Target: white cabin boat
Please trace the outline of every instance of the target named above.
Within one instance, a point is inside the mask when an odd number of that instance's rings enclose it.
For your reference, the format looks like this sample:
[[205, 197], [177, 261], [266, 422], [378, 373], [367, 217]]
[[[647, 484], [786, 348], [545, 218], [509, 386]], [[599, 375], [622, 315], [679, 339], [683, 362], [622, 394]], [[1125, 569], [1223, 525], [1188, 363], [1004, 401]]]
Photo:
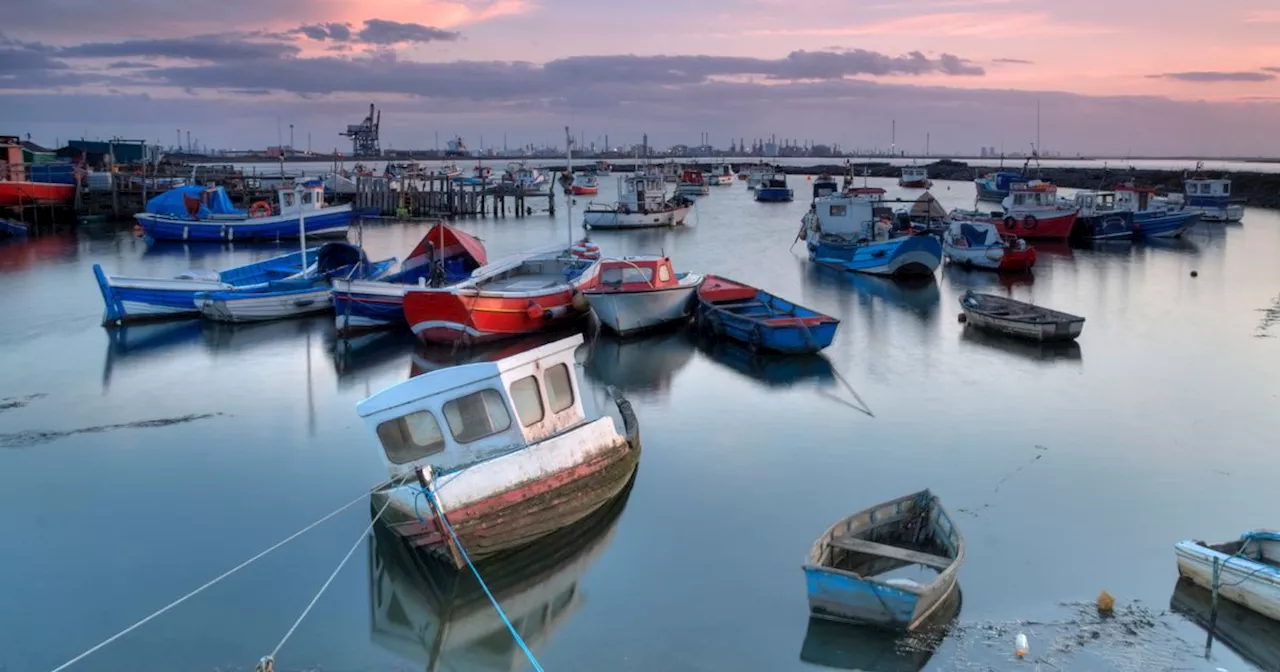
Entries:
[[502, 179], [502, 184], [510, 190], [519, 193], [530, 195], [542, 193], [550, 185], [550, 179], [546, 173], [536, 168], [529, 167], [524, 162], [511, 162]]
[[729, 186], [733, 184], [736, 178], [731, 166], [726, 163], [714, 166], [708, 179], [710, 186]]
[[1212, 179], [1198, 177], [1184, 180], [1184, 194], [1183, 201], [1188, 209], [1199, 211], [1204, 222], [1237, 222], [1242, 220], [1244, 212], [1244, 204], [1232, 200], [1231, 193], [1232, 180], [1226, 178]]
[[928, 188], [932, 186], [932, 182], [929, 178], [928, 170], [926, 166], [911, 165], [902, 167], [900, 178], [898, 183], [900, 187], [909, 188]]
[[773, 174], [774, 170], [771, 166], [763, 165], [754, 165], [749, 168], [746, 179], [748, 189], [755, 190], [768, 176]]
[[[576, 352], [584, 338], [579, 334], [495, 361], [467, 364], [433, 371], [397, 384], [359, 403], [356, 410], [378, 442], [391, 480], [371, 494], [374, 511], [386, 508], [382, 521], [412, 546], [429, 549], [459, 567], [465, 566], [458, 545], [474, 560], [525, 545], [585, 518], [618, 495], [635, 474], [640, 449], [637, 423], [629, 402], [617, 399], [626, 434], [619, 433], [612, 419], [596, 407], [594, 396], [584, 391]], [[457, 539], [447, 533], [437, 514], [445, 516]], [[431, 500], [423, 498], [424, 487], [431, 489]]]
[[1256, 530], [1245, 533], [1239, 540], [1218, 544], [1208, 544], [1198, 541], [1184, 541], [1176, 544], [1175, 551], [1179, 575], [1212, 592], [1216, 586], [1220, 596], [1280, 622], [1280, 533], [1269, 530]]
[[688, 204], [667, 199], [663, 179], [650, 174], [619, 177], [619, 199], [614, 206], [592, 203], [587, 206], [584, 215], [584, 228], [618, 229], [664, 227], [682, 225], [690, 209]]

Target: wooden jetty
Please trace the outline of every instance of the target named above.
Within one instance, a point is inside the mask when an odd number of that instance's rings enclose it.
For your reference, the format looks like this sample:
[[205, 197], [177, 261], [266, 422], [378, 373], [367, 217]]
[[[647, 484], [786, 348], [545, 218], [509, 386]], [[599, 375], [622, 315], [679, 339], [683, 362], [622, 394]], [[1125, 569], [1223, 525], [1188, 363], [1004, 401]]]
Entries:
[[554, 190], [549, 189], [547, 193], [506, 195], [481, 185], [465, 185], [443, 176], [422, 178], [400, 177], [358, 177], [353, 205], [357, 212], [387, 217], [410, 218], [428, 218], [470, 216], [521, 217], [535, 213], [534, 206], [545, 200], [546, 210], [553, 215], [555, 211]]

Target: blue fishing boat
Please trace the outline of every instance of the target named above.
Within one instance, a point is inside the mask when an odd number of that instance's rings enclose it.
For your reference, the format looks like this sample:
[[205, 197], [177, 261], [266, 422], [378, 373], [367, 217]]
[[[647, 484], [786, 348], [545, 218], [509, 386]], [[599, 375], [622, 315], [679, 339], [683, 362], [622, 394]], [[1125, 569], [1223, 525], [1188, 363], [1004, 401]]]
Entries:
[[444, 224], [436, 224], [421, 240], [401, 266], [398, 272], [376, 280], [333, 279], [331, 292], [335, 313], [335, 324], [340, 335], [407, 324], [403, 310], [404, 291], [420, 282], [435, 287], [450, 285], [468, 278], [474, 270], [487, 263], [486, 249], [478, 239]]
[[1198, 210], [1201, 214], [1201, 220], [1209, 222], [1238, 222], [1243, 218], [1244, 208], [1241, 202], [1233, 200], [1231, 196], [1232, 181], [1226, 178], [1210, 179], [1197, 176], [1184, 181], [1185, 192], [1183, 197], [1186, 207]]
[[840, 320], [789, 302], [762, 290], [716, 276], [707, 276], [697, 292], [698, 305], [697, 316], [699, 327], [710, 336], [735, 340], [746, 344], [757, 351], [770, 351], [788, 354], [813, 354], [829, 346], [833, 339]]
[[1178, 237], [1198, 222], [1204, 214], [1202, 210], [1196, 208], [1177, 206], [1155, 196], [1155, 189], [1124, 185], [1116, 187], [1116, 206], [1120, 209], [1132, 213], [1134, 238], [1163, 238]]
[[1078, 209], [1075, 232], [1081, 239], [1093, 241], [1120, 240], [1130, 240], [1135, 236], [1134, 213], [1121, 208], [1117, 203], [1115, 191], [1079, 191], [1074, 196], [1072, 203]]
[[[871, 507], [840, 520], [825, 531], [812, 546], [803, 567], [811, 617], [898, 631], [909, 631], [915, 629], [948, 603], [950, 596], [958, 590], [958, 572], [965, 558], [965, 542], [952, 518], [935, 495], [925, 490]], [[934, 573], [924, 583], [904, 577], [900, 569], [916, 565]]]
[[6, 218], [0, 217], [0, 239], [23, 237], [27, 235], [28, 229], [26, 224], [18, 221]]
[[1006, 171], [995, 171], [979, 177], [974, 180], [977, 192], [977, 200], [1000, 202], [1011, 194], [1011, 188], [1014, 183], [1027, 181], [1020, 172]]
[[774, 170], [764, 174], [755, 191], [755, 200], [759, 202], [789, 202], [794, 199], [794, 191], [788, 187], [785, 173]]
[[191, 271], [172, 278], [164, 278], [109, 275], [97, 264], [92, 267], [105, 304], [103, 325], [119, 325], [131, 322], [170, 318], [194, 317], [200, 314], [194, 297], [201, 292], [230, 291], [240, 288], [263, 286], [275, 281], [297, 276], [315, 263], [319, 248], [311, 248], [304, 253], [300, 251], [218, 271]]
[[895, 277], [932, 275], [941, 264], [943, 251], [940, 241], [932, 235], [897, 234], [887, 217], [877, 216], [875, 200], [856, 195], [836, 195], [817, 199], [804, 218], [799, 237], [804, 237], [811, 261], [845, 271]]
[[295, 240], [302, 236], [315, 237], [345, 237], [352, 215], [351, 205], [324, 206], [324, 181], [313, 181], [295, 187], [278, 189], [278, 212], [266, 201], [257, 201], [248, 211], [236, 210], [222, 187], [181, 187], [161, 194], [148, 202], [146, 212], [137, 214], [135, 218], [146, 236], [152, 240], [207, 241]]

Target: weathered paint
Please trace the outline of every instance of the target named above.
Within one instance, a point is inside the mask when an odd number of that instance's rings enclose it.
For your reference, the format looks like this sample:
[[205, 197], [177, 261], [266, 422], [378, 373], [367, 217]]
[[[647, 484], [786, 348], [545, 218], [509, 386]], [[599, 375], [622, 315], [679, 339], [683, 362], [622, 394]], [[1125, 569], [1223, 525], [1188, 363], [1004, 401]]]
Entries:
[[1280, 621], [1280, 568], [1241, 557], [1234, 557], [1190, 541], [1177, 543], [1175, 550], [1179, 575], [1208, 590], [1213, 590], [1213, 562], [1216, 558], [1220, 564], [1219, 591], [1220, 596], [1270, 618]]

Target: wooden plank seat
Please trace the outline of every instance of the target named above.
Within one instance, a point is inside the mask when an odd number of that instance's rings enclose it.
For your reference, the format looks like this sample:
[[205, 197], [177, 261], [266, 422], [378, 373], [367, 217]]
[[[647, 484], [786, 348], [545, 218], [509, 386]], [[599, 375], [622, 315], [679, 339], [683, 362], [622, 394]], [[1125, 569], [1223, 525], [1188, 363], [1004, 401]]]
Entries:
[[830, 545], [837, 548], [860, 553], [905, 561], [944, 570], [951, 566], [953, 559], [857, 538], [845, 536], [838, 536], [831, 540]]

